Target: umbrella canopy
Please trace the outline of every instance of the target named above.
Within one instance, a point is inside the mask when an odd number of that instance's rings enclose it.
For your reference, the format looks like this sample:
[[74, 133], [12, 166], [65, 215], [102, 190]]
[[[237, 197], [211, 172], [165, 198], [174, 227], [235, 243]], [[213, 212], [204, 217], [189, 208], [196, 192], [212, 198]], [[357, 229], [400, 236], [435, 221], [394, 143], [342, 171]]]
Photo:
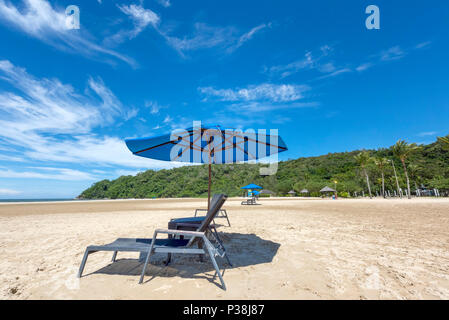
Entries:
[[295, 194], [297, 193], [293, 190], [291, 190], [287, 193], [290, 194]]
[[304, 189], [299, 192], [303, 193], [308, 193], [310, 192], [306, 189]]
[[253, 192], [254, 195], [259, 195], [260, 192], [256, 190], [254, 191]]
[[322, 192], [335, 192], [337, 191], [333, 189], [327, 186], [323, 188], [319, 191]]
[[211, 178], [211, 164], [232, 163], [261, 159], [288, 150], [287, 146], [280, 136], [277, 134], [277, 130], [249, 130], [245, 131], [233, 129], [225, 129], [217, 125], [202, 127], [200, 122], [194, 122], [194, 126], [183, 130], [175, 130], [169, 134], [153, 137], [133, 139], [129, 139], [125, 140], [127, 146], [132, 153], [136, 155], [148, 158], [166, 161], [173, 161], [193, 163], [209, 163], [208, 209], [210, 204]]
[[249, 190], [256, 189], [263, 189], [263, 188], [255, 184], [249, 184], [243, 187], [240, 188], [243, 189], [251, 189]]
[[261, 190], [260, 193], [263, 194], [274, 194], [274, 192], [273, 191], [264, 189], [265, 190]]

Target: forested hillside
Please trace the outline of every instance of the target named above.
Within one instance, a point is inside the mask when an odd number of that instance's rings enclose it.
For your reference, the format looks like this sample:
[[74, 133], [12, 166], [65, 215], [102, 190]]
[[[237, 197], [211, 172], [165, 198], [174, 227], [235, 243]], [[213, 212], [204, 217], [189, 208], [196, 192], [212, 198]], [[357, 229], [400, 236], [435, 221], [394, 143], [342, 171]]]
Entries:
[[[338, 181], [337, 188], [341, 196], [345, 196], [346, 192], [367, 191], [366, 177], [360, 165], [355, 158], [361, 151], [336, 153], [315, 157], [302, 158], [280, 162], [277, 174], [273, 176], [260, 176], [259, 171], [260, 164], [237, 164], [213, 165], [212, 171], [213, 177], [212, 192], [223, 192], [231, 196], [239, 196], [243, 193], [240, 187], [249, 183], [255, 183], [280, 195], [284, 195], [290, 190], [300, 191], [305, 188], [309, 190], [312, 195], [318, 195], [321, 188], [327, 185], [334, 188], [334, 181]], [[183, 197], [207, 197], [208, 181], [208, 173], [207, 166], [188, 166], [167, 170], [154, 171], [150, 170], [140, 173], [135, 176], [122, 176], [115, 180], [104, 180], [96, 183], [81, 194], [78, 198], [85, 199], [95, 199]], [[427, 187], [449, 190], [449, 152], [443, 138], [436, 142], [428, 145], [421, 145], [410, 153], [405, 162], [410, 182], [411, 190], [422, 184]], [[393, 152], [393, 147], [375, 150], [365, 150], [370, 159], [365, 166], [373, 193], [381, 190], [381, 170], [377, 164], [376, 159], [384, 158], [394, 160], [399, 182], [401, 188], [406, 188], [406, 180], [402, 162]], [[383, 169], [385, 177], [385, 189], [390, 190], [396, 189], [396, 182], [391, 161]]]

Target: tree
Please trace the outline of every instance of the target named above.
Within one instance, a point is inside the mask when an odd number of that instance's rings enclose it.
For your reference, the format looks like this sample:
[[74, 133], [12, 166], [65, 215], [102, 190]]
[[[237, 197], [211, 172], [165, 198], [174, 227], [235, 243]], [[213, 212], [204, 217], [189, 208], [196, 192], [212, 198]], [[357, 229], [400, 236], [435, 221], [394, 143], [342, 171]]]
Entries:
[[418, 185], [419, 173], [421, 169], [418, 165], [413, 164], [409, 164], [408, 169], [409, 176], [412, 181], [414, 181], [415, 185], [415, 188], [418, 189]]
[[405, 161], [406, 161], [410, 154], [418, 149], [418, 146], [414, 143], [410, 144], [403, 140], [398, 140], [396, 144], [393, 147], [393, 152], [400, 160], [403, 166], [404, 171], [406, 179], [407, 185], [408, 194], [408, 198], [411, 199], [410, 187], [410, 183], [406, 165]]
[[385, 192], [385, 179], [384, 174], [386, 166], [390, 163], [389, 162], [387, 158], [381, 157], [383, 158], [377, 158], [374, 160], [376, 165], [381, 173], [382, 187], [382, 194], [384, 198], [386, 197]]
[[449, 151], [449, 135], [445, 137], [439, 137], [437, 138], [439, 143], [440, 143], [443, 149]]
[[354, 157], [359, 166], [361, 167], [366, 179], [366, 183], [368, 188], [370, 199], [372, 198], [371, 189], [369, 181], [369, 177], [367, 171], [367, 166], [371, 161], [372, 160], [368, 152], [364, 151], [362, 151]]

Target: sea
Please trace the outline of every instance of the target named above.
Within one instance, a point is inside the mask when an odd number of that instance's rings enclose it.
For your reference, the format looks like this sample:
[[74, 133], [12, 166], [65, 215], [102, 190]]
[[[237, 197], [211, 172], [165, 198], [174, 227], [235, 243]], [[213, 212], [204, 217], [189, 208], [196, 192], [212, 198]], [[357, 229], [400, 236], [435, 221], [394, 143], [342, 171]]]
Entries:
[[43, 198], [41, 199], [0, 199], [0, 203], [19, 202], [52, 202], [71, 201], [84, 201], [71, 198], [58, 198], [54, 199], [48, 198]]

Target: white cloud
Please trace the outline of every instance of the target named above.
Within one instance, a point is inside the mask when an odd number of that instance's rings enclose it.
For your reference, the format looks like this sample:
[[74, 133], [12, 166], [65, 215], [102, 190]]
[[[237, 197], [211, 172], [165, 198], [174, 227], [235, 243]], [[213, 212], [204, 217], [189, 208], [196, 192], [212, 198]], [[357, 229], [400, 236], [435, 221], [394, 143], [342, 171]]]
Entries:
[[150, 108], [150, 113], [154, 115], [159, 113], [160, 109], [165, 108], [167, 107], [161, 105], [157, 103], [159, 102], [153, 101], [146, 101], [145, 103], [145, 107]]
[[34, 179], [45, 179], [54, 180], [73, 181], [77, 181], [94, 180], [97, 178], [90, 174], [82, 171], [65, 168], [36, 167], [32, 167], [33, 171], [16, 171], [8, 169], [4, 170], [0, 168], [0, 178], [11, 178]]
[[130, 40], [136, 37], [150, 25], [156, 28], [160, 21], [160, 17], [156, 13], [149, 9], [146, 9], [139, 5], [132, 4], [128, 6], [126, 5], [118, 5], [119, 9], [132, 20], [134, 27], [132, 30], [122, 30], [110, 37], [105, 39], [105, 43], [110, 44], [115, 44], [120, 43], [126, 40]]
[[317, 70], [322, 73], [330, 73], [334, 72], [337, 68], [334, 63], [326, 60], [329, 55], [333, 49], [329, 45], [320, 46], [318, 54], [311, 51], [307, 51], [302, 58], [287, 64], [280, 65], [276, 65], [265, 69], [265, 72], [267, 72], [271, 75], [279, 76], [282, 78], [284, 78], [304, 70]]
[[241, 36], [239, 38], [236, 44], [232, 46], [227, 49], [228, 52], [232, 52], [234, 51], [243, 45], [243, 44], [252, 39], [253, 36], [260, 31], [266, 28], [271, 26], [271, 24], [261, 24], [251, 29], [249, 32], [245, 33]]
[[216, 27], [210, 26], [204, 23], [194, 23], [194, 32], [192, 36], [188, 37], [180, 38], [163, 34], [169, 44], [179, 52], [181, 53], [185, 51], [203, 49], [221, 46], [225, 47], [231, 45], [235, 41], [237, 30], [232, 27]]
[[428, 47], [433, 42], [429, 41], [425, 41], [425, 42], [420, 43], [415, 46], [415, 49], [420, 49]]
[[157, 0], [158, 3], [162, 6], [166, 8], [170, 7], [171, 5], [171, 4], [170, 0]]
[[137, 66], [134, 60], [121, 54], [98, 45], [82, 25], [80, 30], [69, 30], [66, 26], [66, 16], [64, 11], [56, 11], [47, 0], [22, 0], [22, 11], [17, 7], [8, 1], [0, 0], [0, 21], [50, 45], [60, 50], [73, 53], [77, 53], [90, 58], [113, 63], [112, 62], [117, 59], [125, 62], [133, 66]]
[[43, 131], [64, 134], [88, 132], [92, 126], [105, 121], [110, 122], [113, 116], [120, 114], [122, 107], [120, 102], [104, 84], [100, 78], [96, 79], [90, 78], [88, 82], [89, 89], [97, 94], [97, 99], [84, 97], [77, 94], [70, 85], [62, 84], [58, 79], [37, 79], [28, 74], [24, 69], [15, 66], [7, 60], [1, 60], [0, 65], [0, 72], [3, 80], [8, 82], [22, 92], [20, 96], [10, 92], [0, 92], [0, 111], [2, 115], [0, 133], [9, 140], [14, 141], [24, 138], [28, 132]]
[[170, 123], [174, 120], [168, 115], [167, 115], [164, 120], [163, 122], [166, 124]]
[[360, 72], [361, 72], [366, 70], [373, 66], [373, 64], [371, 63], [364, 63], [360, 65], [355, 69]]
[[257, 112], [261, 113], [275, 111], [285, 110], [289, 110], [314, 107], [318, 106], [318, 103], [314, 102], [299, 102], [284, 104], [274, 104], [259, 102], [253, 102], [247, 103], [241, 102], [243, 103], [234, 104], [227, 106], [226, 109], [233, 112], [237, 114], [246, 114], [250, 113], [251, 114]]
[[341, 74], [352, 72], [352, 69], [348, 68], [342, 68], [340, 69], [333, 71], [335, 72], [328, 73], [322, 76], [318, 77], [318, 79], [323, 79], [337, 76]]
[[[121, 138], [93, 134], [92, 130], [97, 127], [104, 126], [114, 123], [116, 117], [126, 117], [126, 110], [111, 91], [100, 78], [90, 78], [88, 82], [88, 96], [79, 95], [70, 85], [62, 84], [58, 79], [38, 79], [30, 75], [23, 69], [17, 67], [8, 61], [0, 61], [0, 79], [8, 82], [19, 91], [20, 95], [9, 92], [0, 92], [0, 142], [10, 148], [19, 149], [24, 158], [36, 161], [51, 161], [68, 163], [113, 165], [137, 168], [167, 168], [177, 166], [176, 164], [137, 157], [130, 152]], [[97, 97], [89, 95], [89, 92], [95, 93]]]
[[258, 85], [251, 85], [246, 88], [226, 89], [216, 89], [212, 87], [201, 87], [197, 89], [208, 98], [209, 97], [215, 97], [222, 101], [248, 101], [265, 100], [275, 102], [287, 102], [296, 101], [303, 98], [303, 93], [311, 88], [305, 85], [280, 84], [280, 85], [266, 83]]
[[16, 195], [21, 194], [21, 192], [16, 190], [8, 189], [0, 189], [0, 196], [12, 196]]
[[191, 51], [203, 49], [208, 49], [218, 47], [226, 50], [227, 53], [231, 53], [253, 38], [254, 34], [267, 27], [271, 24], [262, 24], [253, 28], [249, 31], [243, 34], [236, 28], [231, 26], [221, 27], [212, 26], [198, 22], [194, 24], [194, 30], [192, 35], [181, 37], [170, 35], [166, 32], [159, 30], [159, 33], [166, 39], [167, 43], [175, 49], [182, 57], [186, 51]]
[[117, 176], [134, 176], [141, 172], [142, 171], [136, 170], [116, 170], [115, 173]]
[[399, 47], [401, 46], [395, 46], [381, 52], [380, 55], [380, 60], [385, 61], [397, 60], [402, 58], [407, 54]]
[[439, 132], [434, 131], [430, 131], [428, 132], [422, 132], [417, 134], [417, 136], [421, 137], [434, 136]]

